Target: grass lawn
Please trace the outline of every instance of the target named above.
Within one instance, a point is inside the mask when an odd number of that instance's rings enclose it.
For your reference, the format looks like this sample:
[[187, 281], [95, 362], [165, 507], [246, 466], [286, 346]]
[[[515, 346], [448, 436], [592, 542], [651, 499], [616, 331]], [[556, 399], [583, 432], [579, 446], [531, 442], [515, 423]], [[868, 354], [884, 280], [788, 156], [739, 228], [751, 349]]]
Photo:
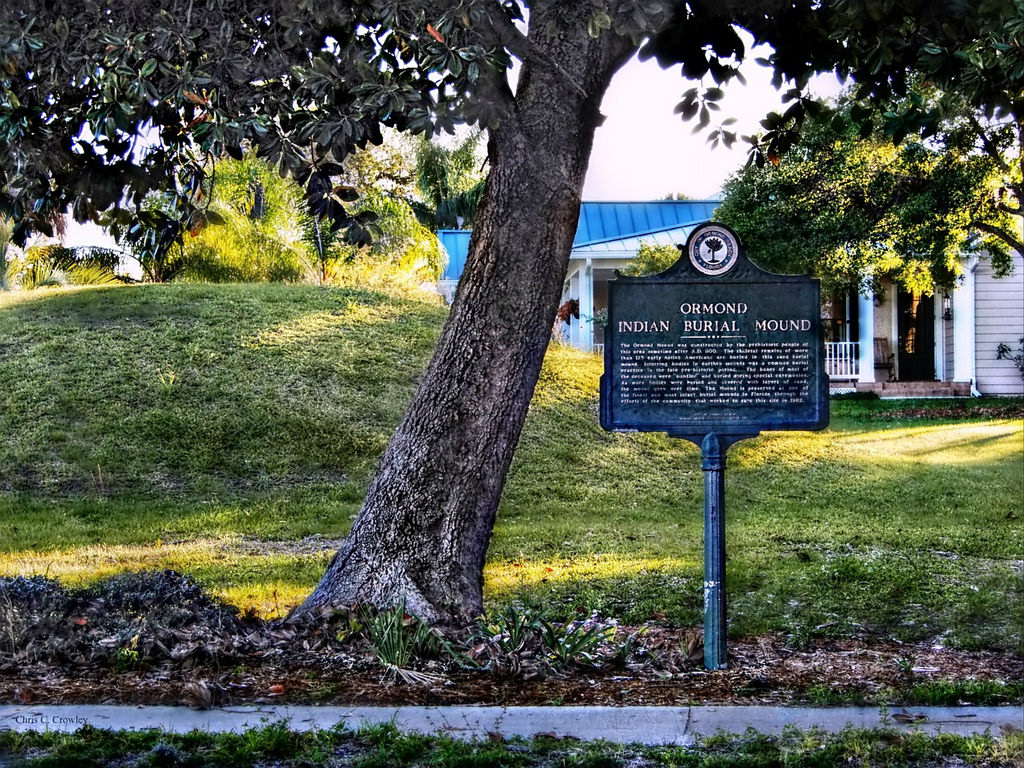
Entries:
[[904, 734], [894, 730], [850, 730], [833, 735], [791, 729], [778, 738], [747, 731], [743, 736], [723, 734], [702, 740], [690, 747], [648, 747], [544, 738], [529, 740], [458, 741], [444, 736], [402, 735], [389, 725], [356, 732], [342, 730], [294, 732], [279, 724], [238, 734], [213, 734], [197, 732], [181, 735], [165, 734], [155, 731], [115, 732], [86, 728], [77, 734], [0, 732], [0, 756], [10, 755], [18, 766], [33, 767], [132, 765], [149, 766], [193, 766], [239, 768], [250, 766], [322, 766], [351, 765], [357, 768], [395, 768], [401, 766], [437, 766], [441, 768], [627, 768], [782, 768], [857, 765], [962, 767], [967, 766], [1014, 766], [1024, 757], [1024, 742], [1017, 733], [998, 740], [992, 735], [965, 737], [948, 734], [932, 737], [920, 733]]
[[[79, 584], [127, 569], [170, 567], [192, 575], [228, 600], [270, 614], [283, 613], [313, 587], [331, 553], [318, 542], [343, 536], [358, 508], [375, 461], [409, 399], [446, 314], [437, 300], [354, 290], [272, 285], [218, 286], [173, 285], [100, 288], [0, 296], [0, 575], [42, 574]], [[831, 427], [822, 433], [773, 433], [738, 445], [730, 451], [727, 481], [727, 542], [731, 634], [788, 631], [796, 641], [816, 633], [850, 636], [866, 633], [906, 640], [938, 638], [951, 647], [1023, 650], [1024, 429], [1020, 420], [971, 415], [979, 402], [965, 403], [964, 418], [885, 418], [908, 402], [835, 402]], [[663, 620], [687, 627], [701, 622], [702, 480], [696, 447], [655, 434], [614, 435], [602, 432], [595, 416], [600, 359], [568, 348], [551, 349], [505, 492], [486, 568], [487, 598], [492, 605], [516, 600], [555, 616], [594, 609], [629, 622]]]

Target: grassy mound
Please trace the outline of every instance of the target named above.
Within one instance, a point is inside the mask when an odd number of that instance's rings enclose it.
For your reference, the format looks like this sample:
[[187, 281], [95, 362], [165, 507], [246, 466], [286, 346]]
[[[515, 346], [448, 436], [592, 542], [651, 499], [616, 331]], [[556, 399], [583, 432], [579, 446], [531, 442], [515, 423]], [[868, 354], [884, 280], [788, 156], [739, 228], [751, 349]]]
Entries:
[[[409, 400], [446, 314], [439, 302], [378, 292], [276, 285], [108, 287], [0, 297], [0, 575], [45, 575], [75, 584], [130, 570], [173, 568], [242, 607], [280, 614], [310, 590], [357, 510], [376, 459]], [[831, 427], [823, 433], [774, 433], [738, 445], [730, 452], [727, 488], [730, 619], [733, 633], [786, 632], [797, 645], [815, 634], [871, 634], [969, 647], [1020, 648], [1022, 517], [1021, 421], [973, 404], [838, 402]], [[661, 435], [608, 435], [596, 423], [598, 357], [562, 347], [550, 350], [502, 502], [486, 573], [491, 603], [519, 601], [558, 616], [594, 610], [632, 622], [663, 620], [688, 627], [701, 622], [702, 480], [696, 448]]]

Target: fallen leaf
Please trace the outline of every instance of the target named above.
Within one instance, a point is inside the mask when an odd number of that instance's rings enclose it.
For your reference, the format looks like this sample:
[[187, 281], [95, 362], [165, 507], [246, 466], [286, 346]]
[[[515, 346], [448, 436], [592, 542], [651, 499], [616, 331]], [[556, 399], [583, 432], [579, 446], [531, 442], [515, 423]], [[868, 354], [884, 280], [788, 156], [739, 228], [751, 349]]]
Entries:
[[185, 686], [185, 694], [183, 698], [182, 703], [194, 709], [209, 709], [212, 705], [212, 693], [204, 679]]
[[285, 691], [285, 686], [281, 684], [273, 684], [269, 688], [270, 695], [275, 696], [283, 694]]
[[900, 723], [908, 724], [913, 723], [919, 723], [928, 719], [925, 714], [917, 713], [912, 713], [904, 711], [891, 715], [892, 719]]
[[443, 43], [445, 39], [432, 25], [428, 23], [426, 27], [428, 33], [437, 41]]

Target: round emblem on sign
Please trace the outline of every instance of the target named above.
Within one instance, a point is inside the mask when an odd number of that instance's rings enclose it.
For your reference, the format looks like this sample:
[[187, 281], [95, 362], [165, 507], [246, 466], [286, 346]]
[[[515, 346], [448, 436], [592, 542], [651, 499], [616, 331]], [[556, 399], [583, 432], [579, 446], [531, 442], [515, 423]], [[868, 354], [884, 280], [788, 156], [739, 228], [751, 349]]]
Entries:
[[736, 264], [739, 251], [739, 246], [735, 235], [726, 228], [714, 225], [708, 225], [693, 234], [689, 242], [688, 255], [693, 266], [699, 271], [708, 275], [720, 275], [726, 273]]

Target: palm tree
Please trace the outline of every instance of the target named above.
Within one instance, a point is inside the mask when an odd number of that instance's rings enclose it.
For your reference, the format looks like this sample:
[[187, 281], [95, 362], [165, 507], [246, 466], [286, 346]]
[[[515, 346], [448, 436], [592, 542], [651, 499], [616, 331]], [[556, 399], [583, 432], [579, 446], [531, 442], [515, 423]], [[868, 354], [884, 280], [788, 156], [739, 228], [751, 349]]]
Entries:
[[477, 152], [483, 135], [480, 131], [475, 131], [453, 147], [448, 147], [424, 138], [420, 140], [415, 150], [417, 187], [424, 202], [414, 207], [422, 223], [435, 229], [457, 229], [470, 228], [482, 196], [486, 178]]

